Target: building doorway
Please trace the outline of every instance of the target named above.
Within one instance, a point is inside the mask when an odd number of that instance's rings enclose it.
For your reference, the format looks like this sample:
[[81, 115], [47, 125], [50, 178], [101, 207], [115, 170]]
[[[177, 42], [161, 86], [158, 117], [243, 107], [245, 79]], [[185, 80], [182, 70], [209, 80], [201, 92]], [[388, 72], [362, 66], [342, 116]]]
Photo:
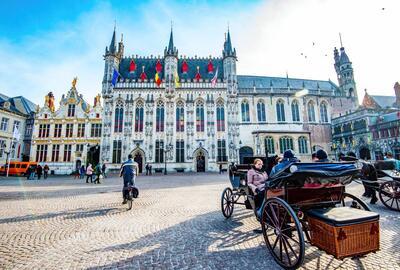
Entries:
[[137, 164], [138, 162], [139, 173], [142, 173], [143, 169], [143, 157], [141, 153], [140, 152], [136, 152], [136, 154], [134, 156], [134, 160]]
[[205, 172], [205, 156], [203, 152], [201, 150], [196, 157], [196, 171], [199, 172]]
[[82, 162], [80, 161], [82, 160], [77, 160], [76, 163], [75, 169], [78, 170], [80, 170]]
[[87, 166], [89, 163], [92, 164], [92, 167], [96, 166], [99, 162], [100, 153], [100, 149], [99, 145], [97, 145], [89, 147], [87, 154]]

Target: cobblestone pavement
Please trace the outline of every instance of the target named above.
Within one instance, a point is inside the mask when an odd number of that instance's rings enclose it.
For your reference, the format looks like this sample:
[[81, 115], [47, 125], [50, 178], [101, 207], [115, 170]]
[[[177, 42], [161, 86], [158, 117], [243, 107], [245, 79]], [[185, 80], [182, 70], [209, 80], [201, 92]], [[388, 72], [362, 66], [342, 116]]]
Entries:
[[[106, 178], [101, 185], [87, 184], [82, 180], [74, 180], [69, 177], [58, 177], [53, 179], [29, 181], [15, 178], [0, 179], [0, 269], [258, 269], [275, 269], [279, 268], [270, 255], [264, 243], [263, 236], [252, 231], [260, 227], [252, 213], [240, 206], [235, 208], [233, 217], [227, 221], [220, 212], [220, 196], [222, 191], [228, 184], [227, 175], [207, 174], [182, 174], [163, 176], [143, 176], [139, 178], [140, 198], [134, 201], [132, 211], [127, 211], [125, 206], [121, 205], [121, 180], [116, 177]], [[310, 245], [306, 245], [306, 257], [303, 269], [400, 269], [400, 213], [388, 210], [379, 203], [372, 208], [381, 214], [381, 250], [361, 258], [338, 260]], [[347, 190], [357, 195], [362, 192], [360, 185], [354, 184]]]

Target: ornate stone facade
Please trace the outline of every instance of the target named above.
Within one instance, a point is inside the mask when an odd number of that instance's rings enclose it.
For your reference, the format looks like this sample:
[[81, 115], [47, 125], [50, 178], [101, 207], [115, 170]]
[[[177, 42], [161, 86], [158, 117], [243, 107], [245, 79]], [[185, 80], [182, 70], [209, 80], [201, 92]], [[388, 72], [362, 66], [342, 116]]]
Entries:
[[117, 44], [114, 30], [110, 46], [105, 49], [105, 69], [102, 86], [102, 93], [104, 100], [103, 123], [103, 135], [101, 141], [101, 160], [116, 168], [131, 153], [142, 168], [147, 163], [160, 170], [167, 166], [170, 171], [182, 169], [189, 171], [216, 171], [221, 163], [226, 167], [227, 162], [236, 161], [247, 155], [279, 154], [288, 148], [294, 148], [302, 160], [308, 160], [312, 149], [324, 148], [330, 151], [331, 139], [331, 117], [356, 108], [357, 97], [352, 65], [342, 47], [340, 54], [335, 48], [334, 55], [334, 66], [338, 75], [339, 87], [330, 81], [306, 80], [300, 79], [238, 75], [236, 68], [237, 56], [232, 44], [229, 30], [226, 36], [221, 57], [209, 57], [205, 58], [178, 56], [178, 51], [174, 45], [172, 32], [163, 57], [158, 56], [142, 57], [124, 55], [124, 45], [122, 40]]
[[36, 161], [42, 164], [47, 164], [55, 174], [70, 174], [77, 168], [88, 163], [95, 164], [99, 162], [100, 141], [102, 129], [102, 116], [103, 110], [100, 101], [100, 94], [94, 100], [94, 106], [89, 105], [78, 92], [76, 88], [76, 78], [75, 78], [70, 89], [67, 94], [62, 96], [59, 108], [55, 108], [54, 95], [50, 92], [45, 98], [45, 104], [36, 112], [31, 155], [31, 161]]

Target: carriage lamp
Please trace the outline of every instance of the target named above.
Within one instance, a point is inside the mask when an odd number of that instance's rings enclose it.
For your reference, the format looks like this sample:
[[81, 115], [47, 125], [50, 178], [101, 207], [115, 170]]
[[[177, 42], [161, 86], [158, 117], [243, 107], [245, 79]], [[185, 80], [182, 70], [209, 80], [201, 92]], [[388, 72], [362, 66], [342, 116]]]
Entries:
[[297, 171], [298, 169], [299, 168], [295, 165], [292, 165], [292, 167], [291, 165], [289, 169], [291, 173], [293, 173]]

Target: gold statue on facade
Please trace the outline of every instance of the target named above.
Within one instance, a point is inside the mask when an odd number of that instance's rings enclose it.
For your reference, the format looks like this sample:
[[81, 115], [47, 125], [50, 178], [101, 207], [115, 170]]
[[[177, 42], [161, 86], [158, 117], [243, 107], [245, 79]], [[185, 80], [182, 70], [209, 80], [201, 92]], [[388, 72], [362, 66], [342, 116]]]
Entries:
[[99, 106], [101, 106], [100, 100], [101, 98], [100, 94], [99, 94], [95, 97], [94, 102], [94, 107]]
[[76, 85], [78, 78], [79, 77], [74, 77], [72, 83], [72, 88], [75, 89], [76, 89]]
[[49, 92], [48, 95], [45, 96], [45, 106], [47, 106], [50, 110], [52, 112], [56, 111], [55, 110], [54, 96], [52, 92]]

